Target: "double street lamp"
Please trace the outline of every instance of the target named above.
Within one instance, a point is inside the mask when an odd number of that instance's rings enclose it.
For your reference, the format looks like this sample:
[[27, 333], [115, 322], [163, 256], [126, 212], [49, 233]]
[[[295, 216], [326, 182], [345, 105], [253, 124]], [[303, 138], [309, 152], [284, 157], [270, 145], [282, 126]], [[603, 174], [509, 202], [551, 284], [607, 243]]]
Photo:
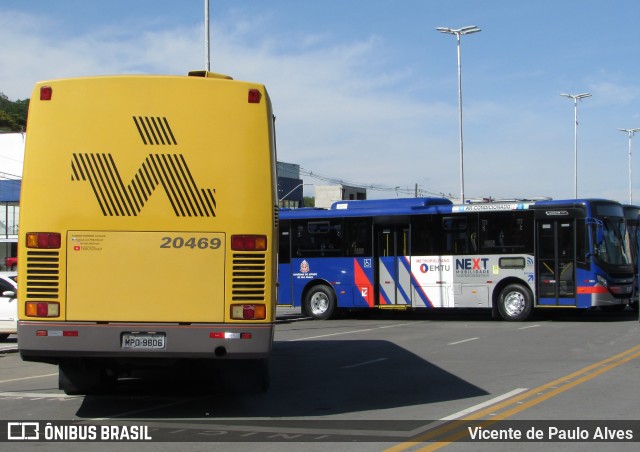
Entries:
[[628, 134], [628, 150], [629, 170], [628, 168], [629, 173], [628, 178], [629, 176], [629, 204], [632, 204], [632, 148], [631, 144], [633, 135], [640, 130], [640, 128], [636, 128], [632, 129], [618, 129]]
[[465, 199], [464, 190], [464, 175], [463, 152], [462, 103], [461, 65], [461, 51], [460, 53], [461, 36], [482, 31], [476, 26], [467, 26], [457, 29], [439, 27], [435, 29], [442, 33], [455, 35], [457, 39], [457, 54], [458, 76], [458, 99], [459, 121], [459, 149], [460, 171], [460, 193], [461, 203], [464, 203]]
[[577, 101], [592, 96], [590, 93], [574, 94], [560, 94], [561, 96], [573, 99], [574, 103], [574, 197], [576, 200], [578, 196], [577, 193], [577, 152], [578, 148], [577, 139], [578, 118], [577, 113]]

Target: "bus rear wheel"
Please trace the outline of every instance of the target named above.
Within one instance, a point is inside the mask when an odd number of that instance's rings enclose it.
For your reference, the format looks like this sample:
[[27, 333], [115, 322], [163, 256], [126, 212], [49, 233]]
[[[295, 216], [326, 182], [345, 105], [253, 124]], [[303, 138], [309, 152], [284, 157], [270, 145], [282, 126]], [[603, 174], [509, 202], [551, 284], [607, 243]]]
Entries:
[[79, 362], [61, 362], [59, 365], [59, 389], [63, 390], [67, 395], [80, 395], [99, 394], [112, 392], [115, 386], [117, 379], [116, 375], [108, 370], [95, 365]]
[[519, 284], [510, 284], [501, 291], [498, 301], [498, 309], [502, 318], [507, 321], [523, 321], [528, 319], [532, 315], [533, 309], [533, 300], [530, 291], [525, 287]]
[[332, 289], [324, 285], [317, 285], [319, 286], [312, 287], [307, 294], [304, 301], [304, 312], [311, 317], [318, 320], [325, 320], [330, 318], [334, 313], [336, 306], [336, 301], [334, 293]]

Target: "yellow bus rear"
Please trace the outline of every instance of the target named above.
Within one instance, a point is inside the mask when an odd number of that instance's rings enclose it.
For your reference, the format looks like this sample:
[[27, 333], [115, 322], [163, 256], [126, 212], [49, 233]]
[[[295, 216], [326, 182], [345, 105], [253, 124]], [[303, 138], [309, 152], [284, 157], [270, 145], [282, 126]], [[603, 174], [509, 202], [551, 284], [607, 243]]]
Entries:
[[264, 86], [198, 71], [187, 76], [123, 76], [64, 79], [37, 83], [30, 104], [22, 186], [19, 249], [19, 348], [23, 360], [59, 364], [61, 389], [69, 393], [100, 392], [122, 375], [135, 370], [141, 364], [179, 364], [184, 360], [210, 362], [242, 360], [249, 364], [261, 388], [266, 390], [275, 311], [275, 261], [277, 213], [274, 130], [271, 103]]

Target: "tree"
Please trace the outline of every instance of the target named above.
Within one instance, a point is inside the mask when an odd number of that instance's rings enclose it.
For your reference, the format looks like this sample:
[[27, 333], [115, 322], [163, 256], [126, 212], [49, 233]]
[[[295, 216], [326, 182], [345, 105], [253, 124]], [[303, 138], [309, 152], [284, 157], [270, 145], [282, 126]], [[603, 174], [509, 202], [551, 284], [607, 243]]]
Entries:
[[0, 132], [24, 132], [26, 129], [27, 116], [29, 103], [29, 99], [14, 101], [9, 100], [7, 96], [0, 92]]

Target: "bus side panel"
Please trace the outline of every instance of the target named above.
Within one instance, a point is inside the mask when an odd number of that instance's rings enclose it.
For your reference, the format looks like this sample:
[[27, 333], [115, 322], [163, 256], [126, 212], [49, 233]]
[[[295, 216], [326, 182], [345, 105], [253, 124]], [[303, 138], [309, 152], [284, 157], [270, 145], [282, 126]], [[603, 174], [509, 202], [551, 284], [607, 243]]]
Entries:
[[534, 283], [533, 260], [527, 255], [511, 256], [507, 259], [515, 259], [522, 263], [522, 268], [506, 268], [500, 264], [502, 256], [479, 255], [469, 256], [428, 256], [412, 257], [411, 262], [412, 290], [412, 307], [428, 307], [432, 308], [459, 307], [463, 308], [480, 307], [486, 308], [491, 307], [492, 303], [491, 293], [499, 282], [507, 278], [513, 278], [525, 283], [535, 294]]
[[304, 291], [310, 282], [323, 281], [331, 285], [335, 292], [337, 299], [337, 307], [342, 308], [364, 307], [373, 306], [373, 271], [370, 258], [320, 258], [316, 259], [310, 258], [294, 258], [291, 262], [291, 276], [295, 305], [302, 304]]
[[418, 307], [438, 308], [445, 307], [453, 307], [453, 256], [424, 256], [411, 258], [411, 271], [414, 284], [412, 296], [412, 307]]
[[278, 305], [300, 307], [300, 301], [294, 297], [292, 293], [291, 272], [291, 265], [280, 263], [278, 269]]

